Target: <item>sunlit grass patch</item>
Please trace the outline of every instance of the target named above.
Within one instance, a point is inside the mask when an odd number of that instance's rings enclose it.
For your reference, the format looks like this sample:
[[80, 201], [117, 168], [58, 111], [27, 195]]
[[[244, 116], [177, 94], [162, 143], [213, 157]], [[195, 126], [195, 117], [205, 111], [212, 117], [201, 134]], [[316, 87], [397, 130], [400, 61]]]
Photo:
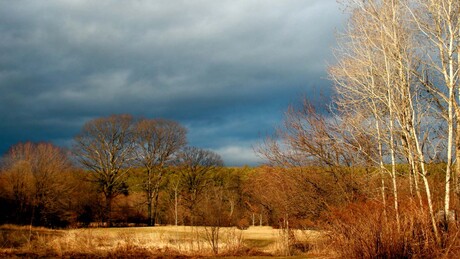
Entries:
[[209, 235], [212, 227], [167, 226], [122, 228], [95, 228], [60, 230], [51, 230], [44, 228], [39, 228], [8, 226], [0, 227], [1, 254], [6, 255], [45, 256], [116, 256], [120, 255], [145, 257], [156, 255], [164, 255], [190, 257], [199, 256], [213, 256], [217, 253], [221, 256], [234, 256], [277, 255], [281, 251], [280, 247], [284, 244], [280, 240], [280, 230], [269, 227], [252, 227], [246, 230], [240, 230], [234, 227], [216, 228], [219, 232], [218, 239], [214, 239]]
[[245, 239], [244, 242], [245, 245], [249, 247], [258, 248], [264, 248], [269, 246], [275, 243], [275, 240], [265, 239]]

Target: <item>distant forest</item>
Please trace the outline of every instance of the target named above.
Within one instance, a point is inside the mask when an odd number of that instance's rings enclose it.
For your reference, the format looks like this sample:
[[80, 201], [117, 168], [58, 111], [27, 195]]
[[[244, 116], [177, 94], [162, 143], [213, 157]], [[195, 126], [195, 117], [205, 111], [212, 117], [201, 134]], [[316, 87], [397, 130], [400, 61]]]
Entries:
[[[135, 119], [129, 115], [115, 115], [96, 119], [86, 123], [75, 138], [72, 150], [66, 150], [49, 143], [17, 143], [2, 157], [2, 172], [0, 176], [0, 200], [3, 212], [0, 218], [1, 223], [52, 227], [127, 226], [164, 224], [177, 225], [210, 225], [247, 227], [251, 225], [266, 225], [281, 227], [289, 221], [292, 227], [306, 227], [319, 217], [325, 208], [323, 199], [318, 196], [319, 186], [324, 193], [335, 188], [330, 177], [322, 174], [323, 168], [309, 168], [307, 173], [304, 169], [263, 166], [256, 168], [245, 167], [237, 168], [225, 168], [220, 156], [209, 150], [186, 146], [186, 129], [175, 121], [160, 119]], [[331, 202], [336, 203], [342, 199], [338, 194], [326, 198]], [[312, 178], [320, 182], [311, 185]]]
[[[165, 224], [176, 225], [210, 225], [247, 227], [251, 225], [266, 225], [281, 227], [290, 220], [291, 227], [308, 228], [326, 209], [325, 204], [338, 204], [342, 202], [341, 191], [336, 193], [334, 179], [321, 168], [290, 168], [263, 166], [256, 168], [245, 167], [237, 168], [223, 167], [222, 159], [215, 152], [186, 146], [186, 129], [176, 122], [160, 119], [134, 119], [129, 115], [115, 115], [89, 121], [75, 138], [75, 143], [72, 150], [65, 150], [49, 143], [17, 143], [2, 157], [2, 170], [0, 181], [1, 223], [52, 227], [125, 226]], [[350, 197], [358, 194], [348, 193]]]

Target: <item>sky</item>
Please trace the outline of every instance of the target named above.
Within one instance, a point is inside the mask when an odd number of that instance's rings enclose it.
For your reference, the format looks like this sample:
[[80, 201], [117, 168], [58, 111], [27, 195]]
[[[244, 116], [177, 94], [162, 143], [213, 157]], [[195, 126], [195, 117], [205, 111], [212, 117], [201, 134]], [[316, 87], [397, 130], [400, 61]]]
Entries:
[[80, 131], [83, 124], [94, 118], [126, 113], [147, 118], [163, 118], [177, 121], [187, 128], [189, 145], [212, 150], [221, 155], [227, 166], [256, 165], [263, 162], [253, 151], [253, 147], [282, 122], [283, 114], [289, 104], [298, 102], [303, 95], [319, 105], [327, 102], [331, 94], [331, 82], [327, 80], [327, 65], [333, 62], [332, 50], [336, 44], [336, 34], [344, 24], [345, 16], [335, 0], [97, 0], [60, 0], [26, 1], [0, 0], [0, 153], [6, 152], [11, 145], [23, 141], [47, 141], [63, 147], [71, 147], [73, 137]]

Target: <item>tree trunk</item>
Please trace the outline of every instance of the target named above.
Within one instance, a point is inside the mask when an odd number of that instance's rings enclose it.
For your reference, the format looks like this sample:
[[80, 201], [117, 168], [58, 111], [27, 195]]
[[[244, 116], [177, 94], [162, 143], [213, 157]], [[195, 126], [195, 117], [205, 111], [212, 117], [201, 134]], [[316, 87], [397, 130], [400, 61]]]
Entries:
[[177, 187], [174, 191], [175, 199], [175, 226], [178, 226], [178, 194], [177, 194], [178, 192]]
[[148, 214], [148, 226], [152, 226], [154, 225], [153, 223], [152, 206], [152, 198], [149, 193], [147, 198]]
[[449, 92], [448, 117], [448, 132], [447, 155], [447, 160], [445, 178], [445, 187], [444, 210], [444, 226], [448, 229], [448, 217], [450, 209], [451, 177], [452, 156], [453, 142], [454, 121], [453, 120], [453, 105], [454, 97], [453, 95], [454, 91], [453, 87], [449, 87]]
[[107, 194], [105, 198], [105, 213], [104, 213], [106, 218], [105, 219], [105, 220], [107, 227], [111, 227], [112, 225], [112, 205], [113, 197], [111, 194]]
[[[460, 120], [458, 119], [457, 118], [456, 133], [456, 143], [455, 162], [455, 175], [454, 179], [455, 183], [455, 191], [457, 196], [457, 200], [460, 200], [460, 153]], [[460, 111], [456, 113], [460, 115]], [[456, 116], [459, 117], [459, 115]]]
[[153, 209], [152, 222], [151, 220], [152, 226], [155, 226], [157, 218], [158, 208], [159, 192], [159, 190], [156, 190], [155, 193], [155, 197]]
[[[427, 177], [427, 172], [425, 166], [424, 156], [417, 138], [414, 138], [415, 143], [417, 150], [416, 150], [418, 154], [418, 160], [420, 167], [421, 171], [421, 175], [425, 188], [426, 195], [429, 209], [429, 212], [435, 237], [438, 243], [440, 242], [440, 239], [436, 220], [433, 206], [432, 202], [432, 198], [431, 194], [430, 187]], [[413, 135], [416, 136], [416, 133], [414, 128], [412, 128]]]
[[394, 203], [395, 215], [398, 231], [400, 231], [400, 217], [399, 213], [398, 194], [396, 175], [396, 163], [395, 154], [396, 150], [394, 137], [395, 133], [394, 121], [393, 104], [393, 99], [392, 90], [390, 87], [388, 90], [388, 98], [389, 120], [389, 133], [390, 137], [389, 141], [391, 160], [391, 176], [393, 191]]

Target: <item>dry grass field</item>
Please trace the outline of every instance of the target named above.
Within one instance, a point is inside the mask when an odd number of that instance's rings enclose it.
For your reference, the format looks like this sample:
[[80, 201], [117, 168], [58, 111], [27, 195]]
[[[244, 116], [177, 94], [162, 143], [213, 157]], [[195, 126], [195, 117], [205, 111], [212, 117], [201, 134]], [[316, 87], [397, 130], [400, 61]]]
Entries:
[[125, 257], [132, 256], [156, 258], [164, 257], [175, 258], [210, 257], [216, 256], [223, 257], [274, 256], [280, 256], [295, 255], [304, 257], [324, 254], [319, 247], [320, 234], [316, 231], [303, 231], [297, 230], [284, 234], [288, 232], [268, 227], [251, 227], [246, 230], [240, 230], [236, 228], [222, 228], [218, 229], [209, 227], [170, 226], [119, 228], [98, 228], [59, 230], [51, 230], [43, 228], [35, 228], [11, 226], [1, 226], [0, 231], [0, 254], [4, 256], [21, 257], [50, 256], [73, 257]]

